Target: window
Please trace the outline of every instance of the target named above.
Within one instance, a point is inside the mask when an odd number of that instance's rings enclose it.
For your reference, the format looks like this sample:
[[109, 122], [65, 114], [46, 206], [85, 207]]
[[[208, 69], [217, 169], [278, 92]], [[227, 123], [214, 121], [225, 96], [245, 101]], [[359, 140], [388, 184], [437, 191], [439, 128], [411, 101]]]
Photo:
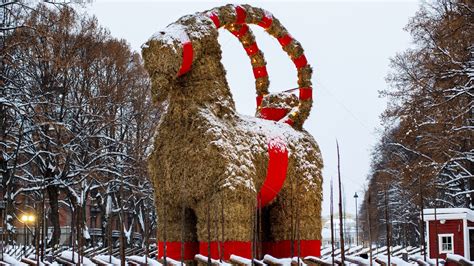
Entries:
[[440, 253], [454, 253], [454, 247], [453, 234], [440, 234], [439, 236], [438, 234], [439, 252]]

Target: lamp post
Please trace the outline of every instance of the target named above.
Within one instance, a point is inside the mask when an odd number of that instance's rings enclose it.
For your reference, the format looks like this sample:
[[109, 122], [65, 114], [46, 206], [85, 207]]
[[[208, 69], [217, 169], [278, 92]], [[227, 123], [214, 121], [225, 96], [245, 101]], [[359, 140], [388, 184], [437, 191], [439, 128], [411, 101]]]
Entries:
[[27, 226], [29, 223], [33, 223], [35, 220], [35, 216], [32, 214], [23, 214], [21, 217], [21, 222], [23, 223], [24, 233], [24, 241], [23, 254], [26, 258], [26, 246], [28, 241], [27, 236]]
[[355, 206], [356, 222], [356, 246], [358, 246], [358, 233], [359, 235], [358, 230], [358, 209], [357, 211], [358, 207], [357, 203], [358, 195], [356, 191], [354, 195], [355, 196], [353, 196], [355, 200]]
[[1, 226], [1, 232], [0, 251], [0, 260], [3, 260], [4, 248], [6, 242], [5, 235], [5, 225], [6, 217], [5, 205], [6, 205], [4, 200], [0, 201], [0, 208]]

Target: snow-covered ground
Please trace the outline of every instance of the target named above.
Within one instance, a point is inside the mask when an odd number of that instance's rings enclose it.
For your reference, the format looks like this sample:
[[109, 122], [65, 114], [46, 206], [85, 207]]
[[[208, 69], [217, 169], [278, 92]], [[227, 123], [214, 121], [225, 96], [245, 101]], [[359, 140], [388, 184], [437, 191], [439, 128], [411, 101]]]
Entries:
[[[397, 246], [389, 248], [391, 252], [390, 261], [392, 265], [406, 266], [417, 265], [436, 265], [436, 259], [429, 258], [425, 261], [419, 247], [408, 247]], [[83, 265], [120, 265], [121, 261], [115, 256], [109, 256], [107, 249], [97, 247], [85, 249], [83, 259]], [[369, 248], [361, 246], [353, 246], [345, 248], [346, 265], [370, 265], [370, 260], [364, 257], [369, 255]], [[23, 246], [6, 246], [4, 257], [2, 261], [8, 265], [28, 265], [28, 261], [23, 261]], [[322, 248], [320, 257], [309, 256], [304, 258], [299, 258], [299, 265], [304, 266], [313, 263], [317, 263], [323, 265], [332, 265], [331, 247]], [[256, 265], [274, 265], [289, 266], [298, 264], [298, 258], [276, 258], [267, 254], [260, 260], [253, 260]], [[57, 250], [55, 257], [60, 262], [40, 262], [40, 266], [47, 265], [60, 265], [62, 261], [78, 262], [78, 253], [66, 248], [65, 250]], [[163, 258], [156, 260], [156, 250], [152, 250], [148, 259], [143, 254], [126, 256], [126, 261], [149, 265], [162, 265]], [[377, 266], [388, 262], [387, 247], [372, 247], [372, 265]], [[226, 266], [237, 264], [242, 265], [252, 265], [252, 260], [253, 259], [232, 255], [229, 261], [221, 261], [214, 259], [211, 260], [212, 264]], [[466, 265], [474, 265], [474, 263], [459, 255], [453, 254], [448, 254], [449, 261]], [[30, 261], [36, 261], [33, 247], [26, 247], [27, 257]], [[334, 261], [341, 264], [341, 249], [336, 249], [334, 253]], [[208, 259], [205, 255], [199, 254], [195, 256], [195, 260], [206, 263]], [[167, 257], [167, 264], [172, 265], [181, 266], [181, 262]], [[439, 265], [444, 265], [447, 261], [440, 259], [438, 261]]]

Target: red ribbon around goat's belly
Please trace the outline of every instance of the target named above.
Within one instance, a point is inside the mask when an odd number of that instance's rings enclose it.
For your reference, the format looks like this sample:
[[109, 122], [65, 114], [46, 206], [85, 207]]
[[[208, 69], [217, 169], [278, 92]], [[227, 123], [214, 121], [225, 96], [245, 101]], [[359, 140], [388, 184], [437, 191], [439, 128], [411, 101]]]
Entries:
[[265, 206], [272, 201], [276, 197], [283, 186], [285, 180], [287, 175], [288, 161], [288, 151], [285, 143], [282, 139], [278, 138], [274, 138], [269, 140], [268, 145], [268, 149], [269, 159], [266, 178], [258, 194], [257, 201], [259, 207], [261, 208]]

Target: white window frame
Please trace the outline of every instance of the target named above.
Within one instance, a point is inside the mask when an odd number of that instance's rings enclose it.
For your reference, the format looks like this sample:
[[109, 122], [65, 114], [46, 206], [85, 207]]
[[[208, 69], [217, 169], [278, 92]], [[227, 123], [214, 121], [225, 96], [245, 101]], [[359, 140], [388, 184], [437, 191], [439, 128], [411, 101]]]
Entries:
[[[440, 254], [454, 254], [454, 234], [438, 234], [438, 249]], [[451, 238], [452, 248], [451, 250], [443, 250], [442, 247], [443, 246], [442, 239], [444, 237], [449, 237]]]

